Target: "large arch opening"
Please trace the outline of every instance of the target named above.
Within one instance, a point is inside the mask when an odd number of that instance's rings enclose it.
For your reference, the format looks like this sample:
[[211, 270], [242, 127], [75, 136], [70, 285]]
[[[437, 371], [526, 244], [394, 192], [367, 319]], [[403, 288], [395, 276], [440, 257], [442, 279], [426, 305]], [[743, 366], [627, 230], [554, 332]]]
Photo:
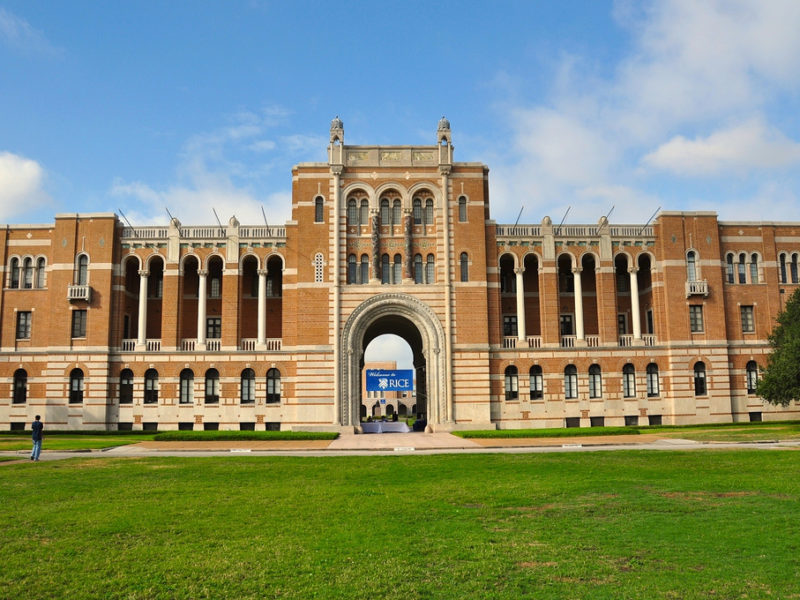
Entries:
[[344, 426], [359, 426], [362, 414], [362, 405], [366, 406], [366, 416], [370, 417], [375, 403], [374, 399], [363, 397], [365, 389], [363, 377], [367, 347], [383, 336], [392, 335], [401, 338], [407, 345], [411, 354], [411, 367], [414, 371], [414, 402], [409, 409], [424, 425], [433, 427], [449, 421], [451, 412], [447, 397], [445, 377], [444, 336], [440, 322], [428, 306], [417, 299], [403, 294], [382, 294], [371, 298], [356, 308], [348, 319], [342, 333], [342, 394], [339, 411], [339, 423]]
[[[385, 320], [378, 320], [367, 332], [362, 360], [362, 391], [360, 411], [360, 422], [364, 422], [376, 419], [405, 422], [412, 426], [418, 420], [424, 425], [426, 418], [424, 402], [417, 402], [427, 396], [424, 389], [418, 396], [419, 383], [424, 380], [424, 356], [421, 351], [421, 341], [417, 330], [409, 322], [392, 324]], [[412, 371], [413, 388], [406, 390], [397, 389], [377, 390], [367, 388], [367, 370], [396, 371]], [[398, 324], [401, 329], [411, 327], [411, 339], [407, 341], [404, 335], [396, 333]], [[392, 329], [393, 333], [375, 333], [386, 327]]]

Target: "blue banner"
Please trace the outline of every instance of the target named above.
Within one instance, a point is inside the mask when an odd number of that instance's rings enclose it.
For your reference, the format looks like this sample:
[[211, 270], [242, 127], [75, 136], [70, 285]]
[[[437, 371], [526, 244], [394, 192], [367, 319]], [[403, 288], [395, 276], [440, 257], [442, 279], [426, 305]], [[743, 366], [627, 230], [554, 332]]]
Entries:
[[394, 370], [366, 369], [366, 391], [411, 391], [413, 388], [413, 381], [414, 371], [411, 369], [405, 370]]

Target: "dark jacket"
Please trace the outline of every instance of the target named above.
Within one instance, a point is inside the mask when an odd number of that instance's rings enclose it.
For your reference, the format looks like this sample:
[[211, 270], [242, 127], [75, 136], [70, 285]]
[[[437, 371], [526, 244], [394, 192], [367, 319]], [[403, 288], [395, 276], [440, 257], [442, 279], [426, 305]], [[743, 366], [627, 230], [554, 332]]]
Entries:
[[42, 439], [43, 423], [40, 421], [34, 421], [32, 424], [32, 440], [37, 441], [41, 441]]

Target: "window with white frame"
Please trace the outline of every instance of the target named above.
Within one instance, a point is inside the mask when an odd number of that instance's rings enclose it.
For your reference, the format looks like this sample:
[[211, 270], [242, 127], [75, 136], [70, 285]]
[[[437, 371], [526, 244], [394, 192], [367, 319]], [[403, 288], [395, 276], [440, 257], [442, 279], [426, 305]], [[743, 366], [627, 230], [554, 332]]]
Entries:
[[704, 331], [703, 312], [703, 305], [689, 305], [690, 329], [691, 333], [699, 333]]
[[635, 373], [635, 367], [629, 363], [624, 365], [622, 374], [623, 392], [623, 397], [628, 398], [632, 398], [636, 396]]
[[518, 369], [514, 366], [508, 366], [505, 370], [505, 400], [514, 400], [518, 399]]
[[530, 396], [531, 400], [539, 399], [543, 398], [543, 372], [541, 366], [535, 365], [530, 368], [530, 380], [529, 378]]
[[654, 363], [649, 363], [646, 370], [647, 392], [647, 397], [658, 397], [660, 392], [659, 387], [659, 375], [658, 366]]
[[565, 399], [576, 399], [578, 396], [577, 369], [574, 365], [568, 365], [564, 371], [564, 393]]
[[744, 333], [751, 333], [755, 331], [754, 320], [754, 308], [751, 304], [746, 306], [740, 306], [741, 324], [743, 334]]
[[754, 361], [749, 361], [746, 366], [746, 385], [748, 394], [755, 394], [757, 389], [758, 379], [758, 364]]
[[602, 380], [601, 369], [599, 365], [594, 364], [589, 367], [589, 398], [602, 398]]

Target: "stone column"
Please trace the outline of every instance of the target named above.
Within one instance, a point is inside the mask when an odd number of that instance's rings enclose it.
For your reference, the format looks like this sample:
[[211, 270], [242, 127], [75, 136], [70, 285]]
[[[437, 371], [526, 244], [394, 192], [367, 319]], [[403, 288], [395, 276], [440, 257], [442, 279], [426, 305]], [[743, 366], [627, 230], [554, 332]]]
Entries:
[[525, 299], [524, 294], [524, 281], [523, 276], [524, 272], [524, 268], [517, 268], [514, 270], [516, 277], [516, 303], [517, 317], [518, 339], [520, 341], [525, 341], [526, 337]]
[[638, 280], [637, 274], [638, 272], [638, 267], [629, 267], [631, 302], [632, 323], [634, 344], [641, 341], [642, 337], [641, 332], [641, 325], [639, 299]]
[[581, 277], [582, 267], [577, 266], [573, 268], [574, 296], [576, 331], [576, 344], [583, 345], [578, 343], [585, 340], [584, 329], [583, 300], [582, 302], [582, 284]]
[[198, 276], [199, 279], [198, 290], [197, 329], [196, 350], [206, 350], [206, 314], [207, 292], [207, 281], [208, 269], [198, 269]]
[[267, 273], [267, 269], [261, 269], [257, 271], [258, 277], [258, 307], [257, 335], [256, 350], [266, 350], [266, 293]]
[[372, 250], [372, 274], [371, 283], [381, 283], [383, 276], [381, 269], [380, 242], [380, 230], [379, 209], [370, 209], [371, 236]]
[[138, 305], [138, 322], [137, 349], [145, 350], [146, 344], [148, 285], [149, 272], [146, 270], [139, 270], [140, 281]]
[[404, 209], [403, 216], [403, 222], [405, 249], [405, 260], [403, 278], [405, 283], [413, 283], [414, 274], [413, 273], [412, 235], [413, 227], [413, 221], [412, 214], [410, 209]]

